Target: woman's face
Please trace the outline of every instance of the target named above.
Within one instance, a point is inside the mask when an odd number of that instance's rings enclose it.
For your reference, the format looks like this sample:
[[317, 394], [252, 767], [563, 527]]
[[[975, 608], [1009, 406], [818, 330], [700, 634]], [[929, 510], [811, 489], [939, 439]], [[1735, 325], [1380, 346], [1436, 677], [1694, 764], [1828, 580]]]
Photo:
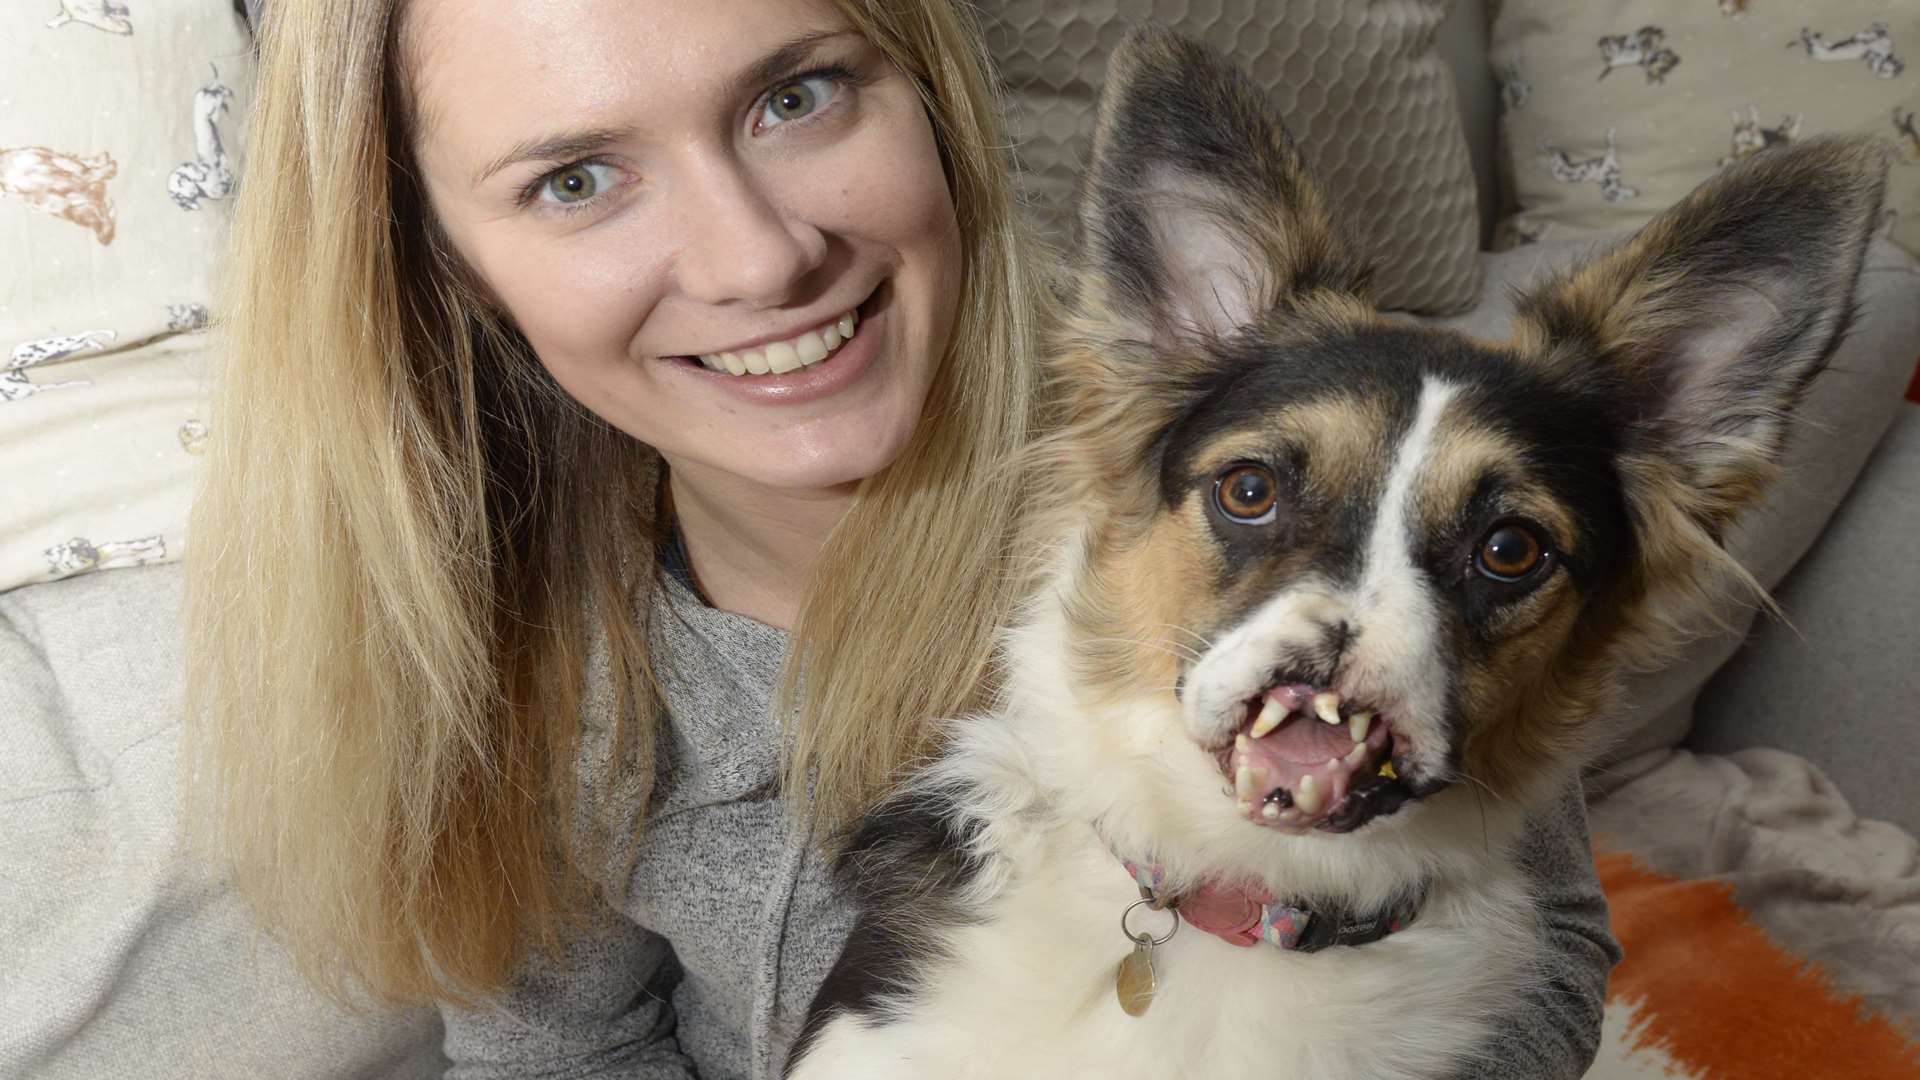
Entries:
[[564, 389], [601, 417], [659, 450], [684, 482], [738, 481], [779, 489], [833, 489], [887, 466], [910, 437], [954, 320], [962, 247], [930, 122], [912, 83], [823, 0], [413, 0], [405, 34], [417, 100], [417, 153], [428, 194], [444, 228]]

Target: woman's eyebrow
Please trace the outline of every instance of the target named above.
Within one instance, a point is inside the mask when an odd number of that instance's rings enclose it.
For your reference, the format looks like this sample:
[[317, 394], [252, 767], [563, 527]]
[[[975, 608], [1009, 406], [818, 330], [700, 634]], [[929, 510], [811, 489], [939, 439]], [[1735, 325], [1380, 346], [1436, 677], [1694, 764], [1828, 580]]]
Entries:
[[726, 90], [729, 99], [760, 90], [773, 81], [793, 73], [811, 54], [819, 44], [832, 39], [845, 36], [857, 36], [857, 32], [849, 28], [813, 31], [793, 38], [740, 71], [727, 81]]
[[[635, 130], [618, 126], [525, 139], [475, 172], [471, 186], [477, 188], [497, 172], [516, 163], [529, 160], [550, 161], [580, 157], [633, 137]], [[850, 28], [811, 32], [792, 39], [746, 67], [727, 80], [724, 95], [728, 100], [762, 89], [769, 83], [790, 73], [807, 59], [818, 45], [832, 39], [858, 33]]]
[[631, 128], [600, 128], [524, 140], [476, 172], [471, 185], [476, 188], [500, 170], [518, 162], [532, 160], [544, 161], [563, 160], [584, 156], [632, 137], [634, 133]]

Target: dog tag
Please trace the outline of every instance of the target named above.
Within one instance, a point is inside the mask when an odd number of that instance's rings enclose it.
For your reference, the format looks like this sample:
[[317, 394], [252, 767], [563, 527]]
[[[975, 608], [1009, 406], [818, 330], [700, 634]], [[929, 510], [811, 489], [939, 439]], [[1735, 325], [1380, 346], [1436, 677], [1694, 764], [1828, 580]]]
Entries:
[[1152, 958], [1154, 946], [1151, 939], [1143, 935], [1135, 938], [1134, 948], [1119, 964], [1116, 971], [1116, 992], [1119, 1003], [1125, 1013], [1137, 1017], [1145, 1014], [1151, 1005], [1156, 988], [1156, 980]]

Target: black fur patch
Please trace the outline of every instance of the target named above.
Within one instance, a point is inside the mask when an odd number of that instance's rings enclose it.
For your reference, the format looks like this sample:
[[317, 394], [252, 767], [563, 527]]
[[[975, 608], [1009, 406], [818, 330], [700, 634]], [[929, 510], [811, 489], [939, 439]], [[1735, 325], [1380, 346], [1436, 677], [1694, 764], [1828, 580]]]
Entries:
[[839, 1014], [874, 1015], [884, 1000], [913, 994], [920, 970], [943, 953], [930, 929], [964, 925], [979, 917], [956, 901], [956, 895], [983, 869], [972, 844], [981, 826], [961, 808], [964, 789], [910, 783], [864, 816], [835, 861], [836, 885], [860, 912], [840, 956], [817, 992], [801, 1032], [788, 1055], [787, 1073], [802, 1060], [826, 1024]]

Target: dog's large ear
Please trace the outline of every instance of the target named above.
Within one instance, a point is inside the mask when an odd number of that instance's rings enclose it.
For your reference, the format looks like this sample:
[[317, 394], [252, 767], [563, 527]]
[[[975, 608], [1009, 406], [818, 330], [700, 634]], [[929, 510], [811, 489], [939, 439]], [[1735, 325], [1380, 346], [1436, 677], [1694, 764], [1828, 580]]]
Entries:
[[1724, 170], [1617, 247], [1519, 297], [1515, 327], [1519, 346], [1567, 377], [1586, 381], [1621, 409], [1626, 428], [1621, 458], [1628, 496], [1646, 542], [1671, 547], [1675, 528], [1718, 541], [1726, 528], [1770, 481], [1786, 436], [1789, 413], [1840, 341], [1853, 313], [1854, 291], [1868, 243], [1877, 224], [1888, 165], [1883, 147], [1870, 139], [1830, 137], [1764, 151]]
[[1102, 322], [1116, 338], [1162, 347], [1227, 336], [1301, 294], [1321, 289], [1364, 295], [1367, 270], [1342, 240], [1320, 192], [1310, 182], [1292, 141], [1255, 86], [1220, 55], [1159, 26], [1134, 30], [1113, 54], [1101, 98], [1080, 202], [1075, 311]]

